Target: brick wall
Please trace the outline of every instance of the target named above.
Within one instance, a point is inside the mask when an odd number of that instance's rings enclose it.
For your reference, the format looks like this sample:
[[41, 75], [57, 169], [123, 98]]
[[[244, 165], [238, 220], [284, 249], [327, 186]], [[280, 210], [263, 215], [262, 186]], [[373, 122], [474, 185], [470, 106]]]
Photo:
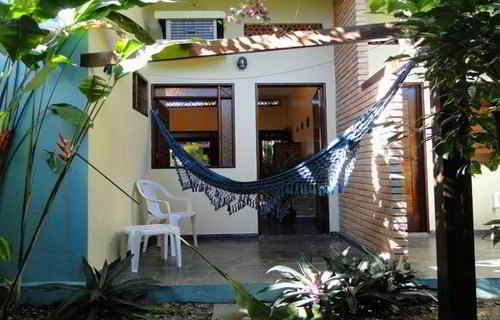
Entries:
[[[385, 126], [379, 125], [388, 121], [401, 122], [404, 116], [403, 111], [402, 94], [398, 93], [372, 132], [363, 139], [349, 185], [339, 197], [340, 213], [340, 229], [343, 234], [377, 252], [388, 252], [392, 254], [404, 254], [407, 250], [406, 217], [406, 196], [404, 190], [403, 162], [405, 153], [401, 143], [388, 144], [388, 138], [404, 127]], [[384, 74], [383, 69], [368, 80], [368, 45], [363, 43], [335, 46], [336, 107], [337, 130], [340, 134], [351, 125], [372, 104], [383, 89], [379, 88]], [[364, 24], [365, 0], [334, 0], [334, 26]]]

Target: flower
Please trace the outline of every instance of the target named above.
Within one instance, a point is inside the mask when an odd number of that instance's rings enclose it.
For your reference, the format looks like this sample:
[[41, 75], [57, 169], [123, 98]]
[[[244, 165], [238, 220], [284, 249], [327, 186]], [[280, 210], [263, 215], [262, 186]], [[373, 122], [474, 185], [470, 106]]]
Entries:
[[69, 160], [73, 154], [73, 146], [71, 140], [65, 139], [60, 133], [59, 136], [59, 142], [58, 140], [57, 145], [61, 151], [62, 152], [58, 154], [61, 159], [65, 161]]
[[10, 143], [11, 139], [13, 135], [13, 130], [7, 130], [1, 133], [0, 134], [0, 153], [2, 153], [8, 151], [8, 147]]

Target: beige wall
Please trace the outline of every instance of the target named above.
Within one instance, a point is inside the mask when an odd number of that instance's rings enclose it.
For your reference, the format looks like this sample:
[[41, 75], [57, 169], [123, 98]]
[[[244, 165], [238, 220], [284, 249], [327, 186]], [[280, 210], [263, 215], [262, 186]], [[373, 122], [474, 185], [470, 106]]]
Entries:
[[[146, 164], [145, 160], [147, 123], [144, 116], [132, 110], [132, 77], [128, 76], [121, 80], [107, 101], [96, 121], [94, 129], [89, 132], [89, 160], [129, 193], [137, 196], [134, 191], [134, 181], [144, 173]], [[89, 170], [88, 241], [88, 257], [90, 264], [101, 265], [105, 259], [113, 259], [118, 255], [119, 245], [118, 236], [123, 227], [139, 223], [138, 207], [118, 190], [93, 170]], [[89, 52], [104, 51], [114, 47], [116, 37], [113, 32], [103, 31], [92, 31], [89, 35]], [[134, 9], [126, 13], [141, 24], [140, 10]], [[94, 73], [103, 76], [100, 69], [90, 70], [90, 74]]]
[[[256, 111], [255, 90], [256, 84], [277, 83], [324, 83], [326, 87], [328, 136], [329, 140], [335, 137], [335, 117], [334, 80], [332, 67], [333, 47], [323, 47], [245, 55], [250, 65], [242, 72], [235, 67], [239, 55], [155, 63], [140, 71], [152, 84], [234, 83], [235, 97], [236, 169], [217, 169], [216, 172], [237, 180], [255, 180], [257, 175], [256, 160]], [[174, 169], [152, 170], [149, 157], [149, 121], [131, 108], [132, 93], [131, 78], [125, 78], [109, 99], [91, 134], [89, 144], [89, 159], [127, 191], [135, 194], [133, 186], [136, 179], [143, 177], [159, 181], [175, 194], [193, 199], [194, 208], [198, 214], [198, 233], [203, 234], [257, 234], [257, 215], [254, 210], [245, 209], [231, 217], [224, 211], [215, 212], [203, 194], [194, 194], [180, 190]], [[115, 257], [118, 252], [117, 234], [125, 226], [139, 222], [139, 215], [136, 205], [93, 171], [89, 171], [89, 261], [99, 265], [103, 260]], [[326, 28], [332, 25], [332, 2], [323, 0], [289, 1], [269, 0], [269, 6], [275, 22], [305, 23], [322, 22]], [[160, 5], [155, 8], [172, 8], [178, 10], [223, 10], [241, 1], [204, 0], [185, 4]], [[89, 51], [108, 51], [114, 44], [113, 38], [108, 33], [92, 32], [89, 38]], [[153, 9], [137, 10], [125, 12], [140, 22], [148, 20], [148, 25], [158, 33], [157, 22], [152, 20]], [[338, 225], [338, 217], [335, 200], [330, 202], [330, 225], [333, 232]], [[226, 25], [226, 37], [242, 35], [242, 25]], [[191, 233], [190, 227], [183, 226], [183, 233]]]

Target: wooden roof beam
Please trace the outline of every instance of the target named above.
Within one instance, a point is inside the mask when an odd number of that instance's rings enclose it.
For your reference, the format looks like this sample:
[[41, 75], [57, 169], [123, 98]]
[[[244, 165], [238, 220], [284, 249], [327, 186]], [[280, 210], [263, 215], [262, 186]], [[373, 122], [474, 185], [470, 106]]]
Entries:
[[[366, 42], [370, 40], [391, 38], [401, 32], [401, 30], [396, 23], [381, 23], [379, 24], [373, 24], [339, 27], [314, 31], [298, 31], [279, 34], [250, 36], [251, 37], [240, 37], [232, 39], [224, 39], [185, 44], [181, 44], [165, 49], [161, 54], [154, 56], [152, 62], [204, 57], [209, 57], [238, 54], [253, 53], [304, 48], [361, 42]], [[86, 67], [94, 67], [103, 66], [107, 64], [113, 64], [116, 60], [112, 52], [101, 52], [99, 53], [90, 53], [81, 55], [81, 66]]]

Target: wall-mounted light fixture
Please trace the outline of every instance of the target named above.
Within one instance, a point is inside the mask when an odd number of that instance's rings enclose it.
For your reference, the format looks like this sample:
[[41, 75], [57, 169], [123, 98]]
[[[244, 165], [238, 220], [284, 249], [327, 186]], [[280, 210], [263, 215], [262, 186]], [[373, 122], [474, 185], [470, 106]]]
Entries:
[[246, 58], [244, 57], [239, 57], [237, 61], [237, 65], [238, 69], [243, 70], [245, 70], [247, 68], [248, 64], [248, 62]]

